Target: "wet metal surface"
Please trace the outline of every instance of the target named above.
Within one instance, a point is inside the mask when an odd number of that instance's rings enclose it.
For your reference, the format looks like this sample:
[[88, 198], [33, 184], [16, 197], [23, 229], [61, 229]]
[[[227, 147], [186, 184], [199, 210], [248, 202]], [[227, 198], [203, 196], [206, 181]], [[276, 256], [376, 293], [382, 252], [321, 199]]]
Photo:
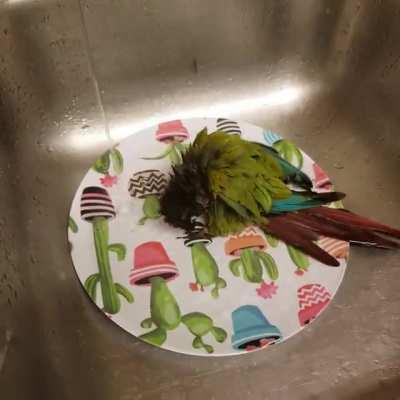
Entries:
[[278, 131], [294, 140], [329, 172], [339, 189], [349, 194], [346, 205], [356, 211], [400, 227], [400, 115], [397, 108], [400, 101], [400, 2], [392, 0], [370, 1], [152, 0], [2, 0], [0, 4], [0, 397], [6, 399], [192, 399], [400, 399], [400, 327], [399, 254], [354, 248], [343, 285], [330, 308], [313, 325], [283, 345], [238, 358], [209, 359], [183, 356], [151, 348], [127, 335], [100, 314], [87, 299], [73, 271], [68, 253], [65, 223], [73, 193], [88, 167], [103, 149], [144, 126], [175, 117], [217, 115], [238, 118]]

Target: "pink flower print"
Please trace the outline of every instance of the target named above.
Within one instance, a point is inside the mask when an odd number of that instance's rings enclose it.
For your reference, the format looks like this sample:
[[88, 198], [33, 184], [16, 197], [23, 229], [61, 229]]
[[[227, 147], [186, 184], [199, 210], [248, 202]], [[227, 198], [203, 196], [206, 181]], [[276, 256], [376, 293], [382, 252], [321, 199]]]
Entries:
[[100, 180], [101, 184], [105, 187], [111, 187], [116, 184], [117, 184], [118, 180], [118, 177], [116, 176], [112, 176], [108, 174], [107, 173], [104, 177], [100, 178]]
[[257, 295], [265, 299], [270, 299], [271, 297], [277, 293], [278, 286], [273, 282], [270, 283], [262, 282], [259, 288], [256, 289]]
[[191, 282], [193, 283], [189, 283], [189, 289], [194, 292], [194, 291], [198, 291], [199, 289], [198, 285], [196, 284], [198, 283]]

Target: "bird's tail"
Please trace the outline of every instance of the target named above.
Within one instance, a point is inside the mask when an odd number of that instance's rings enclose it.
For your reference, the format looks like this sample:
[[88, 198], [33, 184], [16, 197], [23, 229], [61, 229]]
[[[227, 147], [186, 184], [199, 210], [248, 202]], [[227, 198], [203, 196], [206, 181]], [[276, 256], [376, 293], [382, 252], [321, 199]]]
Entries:
[[400, 230], [391, 227], [366, 218], [342, 209], [335, 209], [327, 207], [317, 207], [268, 217], [268, 222], [263, 228], [265, 232], [274, 236], [282, 240], [286, 243], [295, 246], [307, 254], [328, 265], [334, 266], [338, 266], [339, 262], [315, 243], [322, 236], [326, 236], [361, 245], [381, 248], [386, 249], [395, 249], [400, 248], [400, 242], [393, 239], [400, 239]]

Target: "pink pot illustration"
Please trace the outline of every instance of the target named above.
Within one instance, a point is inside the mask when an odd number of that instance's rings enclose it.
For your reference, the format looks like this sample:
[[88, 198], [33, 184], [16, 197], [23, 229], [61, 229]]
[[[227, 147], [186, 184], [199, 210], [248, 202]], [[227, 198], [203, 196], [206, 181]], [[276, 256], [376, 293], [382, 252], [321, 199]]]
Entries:
[[159, 124], [156, 133], [156, 140], [160, 141], [160, 142], [168, 144], [172, 142], [182, 142], [189, 138], [189, 134], [187, 130], [183, 125], [181, 120], [174, 120], [172, 121], [164, 122]]
[[331, 181], [330, 180], [330, 179], [326, 173], [318, 164], [314, 163], [313, 165], [314, 179], [313, 178], [314, 183], [314, 187], [320, 192], [324, 192], [324, 191], [328, 192], [333, 190], [333, 186]]
[[331, 295], [330, 294], [325, 287], [319, 284], [308, 284], [299, 288], [297, 292], [299, 304], [299, 308], [298, 316], [301, 327], [308, 324], [320, 314], [322, 310], [326, 307], [331, 299]]
[[133, 285], [138, 285], [151, 286], [150, 297], [150, 316], [141, 322], [141, 327], [146, 330], [153, 329], [139, 336], [143, 340], [153, 345], [160, 346], [167, 340], [168, 332], [176, 329], [182, 323], [193, 337], [192, 347], [210, 353], [214, 351], [214, 347], [204, 341], [210, 333], [219, 344], [226, 340], [227, 333], [224, 329], [214, 325], [213, 319], [206, 314], [201, 312], [193, 312], [182, 315], [178, 302], [167, 283], [178, 276], [178, 271], [176, 265], [169, 257], [163, 245], [159, 242], [152, 241], [143, 243], [135, 248], [134, 253], [134, 263], [129, 282]]
[[170, 159], [172, 165], [180, 164], [182, 161], [182, 155], [185, 151], [187, 147], [182, 143], [190, 137], [189, 132], [183, 124], [181, 120], [175, 120], [164, 122], [159, 124], [155, 136], [156, 140], [167, 145], [165, 151], [159, 155], [154, 157], [145, 157], [144, 159], [154, 160], [155, 159], [162, 159], [166, 157]]
[[135, 248], [134, 253], [134, 264], [130, 276], [130, 283], [133, 285], [150, 285], [150, 279], [153, 277], [160, 277], [167, 281], [169, 281], [175, 278], [179, 275], [175, 262], [170, 259], [164, 247], [160, 242], [154, 241], [143, 243]]

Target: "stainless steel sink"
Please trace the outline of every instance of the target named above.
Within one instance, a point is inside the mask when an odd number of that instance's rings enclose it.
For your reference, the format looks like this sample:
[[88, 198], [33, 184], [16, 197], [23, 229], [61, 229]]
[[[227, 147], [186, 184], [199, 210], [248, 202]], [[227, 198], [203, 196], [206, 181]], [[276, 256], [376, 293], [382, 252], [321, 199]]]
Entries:
[[100, 314], [86, 297], [73, 271], [66, 238], [66, 219], [73, 194], [88, 167], [100, 152], [141, 127], [178, 116], [217, 115], [243, 119], [274, 130], [292, 139], [324, 167], [341, 190], [349, 194], [346, 205], [356, 211], [400, 227], [400, 40], [400, 2], [392, 0], [371, 1], [151, 0], [1, 0], [0, 5], [0, 388], [3, 399], [200, 399], [396, 399], [400, 391], [400, 327], [399, 254], [354, 248], [345, 280], [331, 307], [317, 322], [285, 344], [266, 351], [236, 358], [212, 359], [186, 357], [154, 349], [127, 335]]

